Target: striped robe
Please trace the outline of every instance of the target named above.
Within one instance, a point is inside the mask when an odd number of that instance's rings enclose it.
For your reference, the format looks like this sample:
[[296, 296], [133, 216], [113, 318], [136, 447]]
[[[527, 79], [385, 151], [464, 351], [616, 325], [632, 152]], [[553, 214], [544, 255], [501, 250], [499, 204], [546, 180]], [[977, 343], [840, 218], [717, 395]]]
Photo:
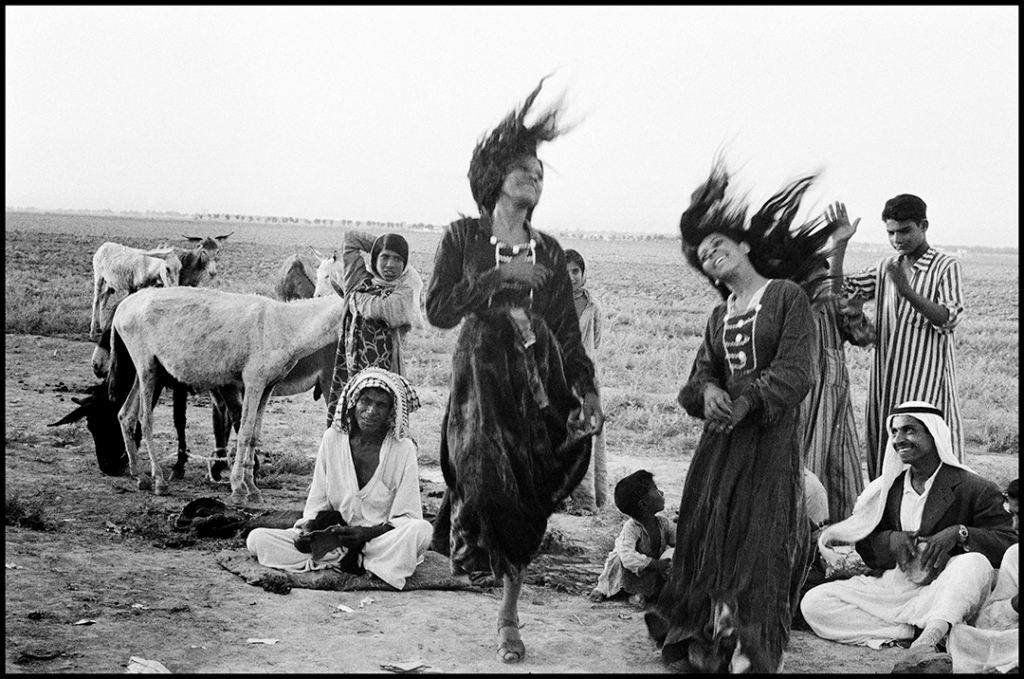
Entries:
[[826, 490], [829, 522], [837, 522], [852, 514], [855, 501], [865, 487], [860, 457], [860, 449], [850, 391], [850, 379], [847, 367], [844, 344], [848, 342], [856, 346], [865, 346], [874, 340], [867, 333], [851, 325], [850, 319], [840, 313], [841, 299], [819, 290], [812, 300], [812, 310], [820, 353], [818, 359], [819, 373], [800, 409], [803, 443], [804, 464], [820, 481]]
[[953, 332], [963, 312], [961, 266], [956, 259], [930, 247], [913, 266], [910, 283], [915, 290], [949, 310], [948, 320], [942, 326], [934, 326], [898, 293], [885, 273], [887, 263], [899, 261], [900, 256], [886, 257], [878, 265], [844, 277], [843, 295], [876, 301], [877, 336], [866, 411], [868, 477], [873, 479], [880, 475], [887, 436], [884, 427], [885, 418], [894, 407], [906, 401], [916, 400], [927, 401], [942, 409], [951, 431], [953, 451], [958, 460], [964, 461], [964, 437], [957, 388], [955, 350]]

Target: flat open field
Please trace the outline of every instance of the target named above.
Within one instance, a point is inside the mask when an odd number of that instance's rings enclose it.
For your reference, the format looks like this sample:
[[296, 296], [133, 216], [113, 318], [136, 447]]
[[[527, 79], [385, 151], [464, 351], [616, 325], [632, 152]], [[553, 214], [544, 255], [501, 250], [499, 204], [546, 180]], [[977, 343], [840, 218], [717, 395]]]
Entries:
[[[526, 586], [520, 614], [529, 655], [521, 666], [505, 666], [494, 660], [496, 599], [493, 591], [333, 592], [294, 589], [285, 597], [248, 585], [213, 561], [219, 550], [243, 546], [240, 540], [188, 539], [170, 529], [174, 517], [189, 500], [207, 495], [226, 499], [227, 488], [203, 481], [204, 467], [196, 461], [163, 498], [137, 491], [132, 479], [101, 476], [85, 424], [46, 427], [76, 407], [69, 399], [95, 382], [88, 362], [93, 348], [87, 337], [92, 291], [91, 254], [106, 240], [149, 249], [166, 241], [185, 246], [181, 235], [233, 235], [225, 242], [213, 288], [270, 295], [277, 269], [286, 256], [313, 247], [326, 254], [341, 245], [341, 228], [7, 213], [5, 233], [5, 292], [6, 658], [7, 672], [121, 672], [132, 655], [159, 661], [173, 672], [313, 671], [378, 672], [381, 665], [419, 658], [439, 672], [663, 672], [660, 660], [637, 612], [621, 601], [593, 604], [580, 594], [594, 584], [585, 581], [572, 591], [534, 584]], [[677, 408], [674, 395], [687, 376], [706, 316], [715, 300], [712, 290], [686, 264], [673, 241], [606, 241], [563, 238], [563, 246], [578, 249], [587, 260], [590, 288], [601, 298], [608, 319], [598, 359], [604, 386], [610, 480], [644, 467], [654, 472], [670, 506], [677, 505], [700, 424]], [[1018, 257], [969, 253], [963, 258], [968, 312], [957, 331], [963, 409], [968, 420], [969, 465], [1000, 484], [1018, 475]], [[267, 469], [258, 480], [272, 509], [301, 509], [322, 429], [325, 405], [308, 394], [271, 400], [260, 443]], [[436, 449], [455, 332], [429, 329], [410, 335], [410, 379], [420, 392], [423, 408], [414, 414], [425, 509], [436, 508], [440, 477]], [[788, 672], [888, 672], [900, 651], [844, 647], [795, 630], [785, 661]], [[551, 531], [583, 553], [596, 575], [623, 519], [612, 506], [593, 516], [554, 515]], [[208, 397], [190, 398], [188, 435], [191, 450], [201, 455], [213, 450]], [[428, 280], [438, 232], [403, 232], [410, 243], [412, 264]], [[870, 352], [848, 349], [858, 422], [862, 422]], [[175, 448], [169, 401], [166, 397], [155, 413], [156, 440], [170, 466]], [[848, 255], [850, 269], [872, 263], [885, 253], [882, 249]], [[13, 508], [25, 510], [39, 521], [13, 522]], [[247, 644], [247, 638], [277, 638], [276, 645]], [[336, 617], [338, 604], [349, 605], [356, 613]]]

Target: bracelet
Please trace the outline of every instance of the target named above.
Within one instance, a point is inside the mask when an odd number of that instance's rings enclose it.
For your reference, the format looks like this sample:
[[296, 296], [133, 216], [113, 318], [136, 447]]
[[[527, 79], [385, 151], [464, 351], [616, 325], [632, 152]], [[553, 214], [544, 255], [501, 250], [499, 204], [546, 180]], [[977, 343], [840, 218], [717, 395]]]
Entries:
[[969, 534], [966, 525], [960, 524], [958, 528], [958, 532], [959, 540], [960, 545], [965, 552], [970, 551], [968, 545]]

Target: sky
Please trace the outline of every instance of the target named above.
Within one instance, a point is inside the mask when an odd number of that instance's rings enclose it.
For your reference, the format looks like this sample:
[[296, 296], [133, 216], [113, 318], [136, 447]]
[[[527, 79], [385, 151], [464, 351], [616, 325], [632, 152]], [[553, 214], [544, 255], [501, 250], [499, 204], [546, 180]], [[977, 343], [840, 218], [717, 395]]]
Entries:
[[546, 168], [544, 194], [533, 218], [540, 230], [674, 233], [692, 190], [706, 178], [716, 154], [722, 153], [738, 187], [756, 208], [790, 180], [819, 172], [800, 217], [811, 217], [838, 200], [861, 222], [854, 242], [885, 243], [882, 205], [898, 193], [914, 193], [927, 201], [931, 244], [1019, 247], [1019, 10], [1018, 6], [832, 7], [415, 6], [411, 7], [51, 7], [5, 6], [5, 199], [7, 207], [228, 213], [443, 225], [476, 211], [466, 175], [474, 144], [551, 73], [537, 102], [541, 107], [562, 97], [573, 131], [538, 149]]

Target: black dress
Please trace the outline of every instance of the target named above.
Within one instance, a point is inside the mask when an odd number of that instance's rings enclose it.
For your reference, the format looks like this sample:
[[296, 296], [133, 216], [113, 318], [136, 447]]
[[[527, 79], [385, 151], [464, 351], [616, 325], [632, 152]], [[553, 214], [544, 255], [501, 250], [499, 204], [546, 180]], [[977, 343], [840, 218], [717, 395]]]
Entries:
[[752, 401], [750, 412], [730, 433], [716, 433], [705, 427], [689, 468], [680, 507], [676, 546], [667, 585], [646, 618], [651, 636], [661, 645], [664, 661], [684, 670], [723, 671], [730, 667], [737, 644], [754, 672], [778, 671], [803, 579], [809, 540], [808, 525], [802, 501], [802, 461], [798, 423], [799, 406], [815, 376], [816, 340], [809, 301], [798, 285], [789, 281], [770, 280], [754, 307], [727, 318], [725, 301], [713, 310], [688, 381], [679, 394], [680, 402], [693, 417], [703, 418], [705, 384], [712, 382], [726, 390], [734, 401], [744, 394]]
[[563, 251], [556, 239], [527, 227], [533, 241], [535, 261], [549, 268], [553, 274], [541, 289], [501, 287], [489, 218], [464, 218], [448, 226], [438, 247], [426, 297], [427, 318], [436, 327], [451, 328], [462, 322], [453, 358], [450, 395], [442, 425], [439, 457], [447, 488], [434, 528], [434, 549], [450, 555], [455, 572], [491, 572], [498, 577], [529, 563], [541, 544], [549, 515], [583, 478], [589, 463], [591, 439], [571, 432], [566, 423], [571, 412], [580, 406], [580, 397], [594, 388], [594, 367], [583, 348]]

